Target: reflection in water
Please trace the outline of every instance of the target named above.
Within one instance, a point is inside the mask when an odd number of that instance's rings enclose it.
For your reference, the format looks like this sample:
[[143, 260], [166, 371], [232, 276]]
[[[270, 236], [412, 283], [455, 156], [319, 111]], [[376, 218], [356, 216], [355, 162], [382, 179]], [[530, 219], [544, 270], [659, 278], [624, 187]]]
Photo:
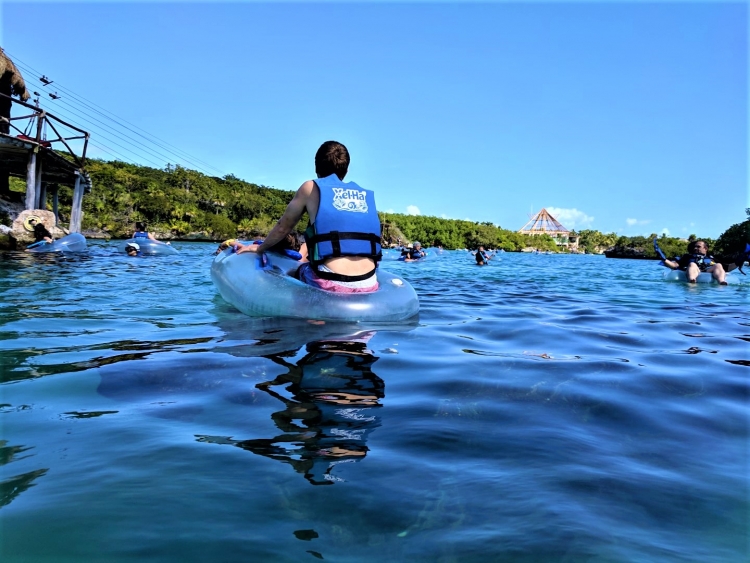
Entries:
[[281, 401], [285, 408], [273, 414], [272, 418], [281, 433], [274, 438], [264, 439], [236, 440], [224, 437], [200, 436], [199, 441], [235, 445], [251, 452], [287, 463], [314, 485], [332, 484], [341, 479], [333, 475], [333, 469], [339, 464], [358, 461], [365, 457], [368, 451], [366, 438], [380, 423], [375, 411], [384, 395], [384, 382], [370, 368], [377, 359], [366, 346], [374, 332], [361, 332], [350, 337], [309, 342], [306, 347], [307, 354], [294, 365], [285, 359], [290, 353], [279, 353], [265, 357], [289, 370], [271, 381], [260, 383], [255, 386]]
[[[0, 507], [8, 505], [21, 493], [34, 485], [33, 481], [47, 473], [48, 469], [41, 469], [14, 476], [0, 482]], [[5, 465], [14, 461], [20, 461], [29, 455], [18, 457], [18, 455], [30, 449], [29, 447], [19, 446], [7, 446], [7, 441], [0, 440], [0, 465]]]

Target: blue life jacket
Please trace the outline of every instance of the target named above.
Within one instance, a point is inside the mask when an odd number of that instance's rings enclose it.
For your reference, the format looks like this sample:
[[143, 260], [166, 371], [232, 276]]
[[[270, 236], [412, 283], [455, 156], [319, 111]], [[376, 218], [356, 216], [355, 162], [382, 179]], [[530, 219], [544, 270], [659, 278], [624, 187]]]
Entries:
[[376, 263], [382, 258], [381, 239], [381, 227], [375, 204], [373, 192], [362, 188], [353, 182], [343, 182], [333, 173], [327, 177], [314, 180], [320, 192], [320, 203], [314, 224], [309, 225], [305, 234], [311, 265], [319, 277], [334, 281], [359, 281], [369, 278], [375, 270], [359, 276], [348, 276], [322, 271], [318, 268], [329, 258], [345, 256], [358, 256], [372, 259]]
[[144, 231], [139, 231], [134, 233], [132, 238], [136, 239], [139, 238], [148, 238], [148, 233]]
[[693, 254], [690, 259], [690, 262], [695, 263], [699, 268], [699, 270], [704, 271], [709, 267], [715, 265], [715, 261], [714, 261], [712, 256], [709, 256], [701, 254]]

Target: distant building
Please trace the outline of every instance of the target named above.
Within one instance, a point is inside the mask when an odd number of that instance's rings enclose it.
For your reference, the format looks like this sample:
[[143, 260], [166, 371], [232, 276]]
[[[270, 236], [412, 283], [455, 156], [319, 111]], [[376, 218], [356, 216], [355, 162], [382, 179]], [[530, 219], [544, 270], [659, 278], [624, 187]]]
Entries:
[[558, 246], [563, 246], [572, 251], [576, 251], [578, 247], [578, 235], [571, 235], [571, 231], [567, 229], [544, 208], [531, 218], [518, 232], [522, 234], [531, 235], [541, 235], [546, 234], [553, 238], [555, 242]]

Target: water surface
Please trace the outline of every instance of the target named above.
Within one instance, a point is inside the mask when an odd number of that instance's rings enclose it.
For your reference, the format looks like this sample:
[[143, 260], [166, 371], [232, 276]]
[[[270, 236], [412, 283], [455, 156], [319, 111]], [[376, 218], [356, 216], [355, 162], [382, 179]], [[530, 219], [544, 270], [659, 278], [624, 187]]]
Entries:
[[748, 478], [750, 341], [749, 282], [737, 273], [728, 287], [663, 282], [656, 262], [606, 259], [599, 256], [503, 254], [486, 267], [477, 267], [468, 252], [446, 252], [419, 263], [400, 263], [388, 252], [382, 267], [405, 277], [418, 291], [422, 312], [413, 322], [381, 326], [248, 318], [220, 300], [209, 278], [215, 244], [175, 243], [180, 255], [135, 259], [118, 254], [115, 243], [91, 243], [88, 254], [70, 257], [4, 253], [0, 258], [0, 551], [3, 562], [257, 561], [622, 562], [741, 562], [750, 559]]

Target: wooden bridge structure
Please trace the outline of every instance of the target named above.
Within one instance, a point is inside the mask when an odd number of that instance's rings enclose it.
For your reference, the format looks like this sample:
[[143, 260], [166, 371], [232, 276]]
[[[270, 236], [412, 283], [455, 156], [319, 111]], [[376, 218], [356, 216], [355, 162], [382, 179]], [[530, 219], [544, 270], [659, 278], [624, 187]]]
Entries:
[[[0, 195], [8, 196], [8, 177], [25, 178], [26, 186], [24, 204], [26, 210], [46, 209], [48, 193], [52, 196], [53, 214], [58, 222], [58, 192], [60, 185], [73, 187], [73, 197], [68, 232], [80, 232], [83, 194], [91, 191], [91, 180], [85, 170], [86, 155], [89, 133], [47, 112], [39, 107], [17, 99], [0, 92], [0, 99], [6, 107], [20, 107], [26, 111], [22, 116], [0, 115]], [[81, 150], [75, 151], [71, 146], [76, 140], [83, 141]], [[28, 127], [23, 130], [17, 125], [24, 121]]]

